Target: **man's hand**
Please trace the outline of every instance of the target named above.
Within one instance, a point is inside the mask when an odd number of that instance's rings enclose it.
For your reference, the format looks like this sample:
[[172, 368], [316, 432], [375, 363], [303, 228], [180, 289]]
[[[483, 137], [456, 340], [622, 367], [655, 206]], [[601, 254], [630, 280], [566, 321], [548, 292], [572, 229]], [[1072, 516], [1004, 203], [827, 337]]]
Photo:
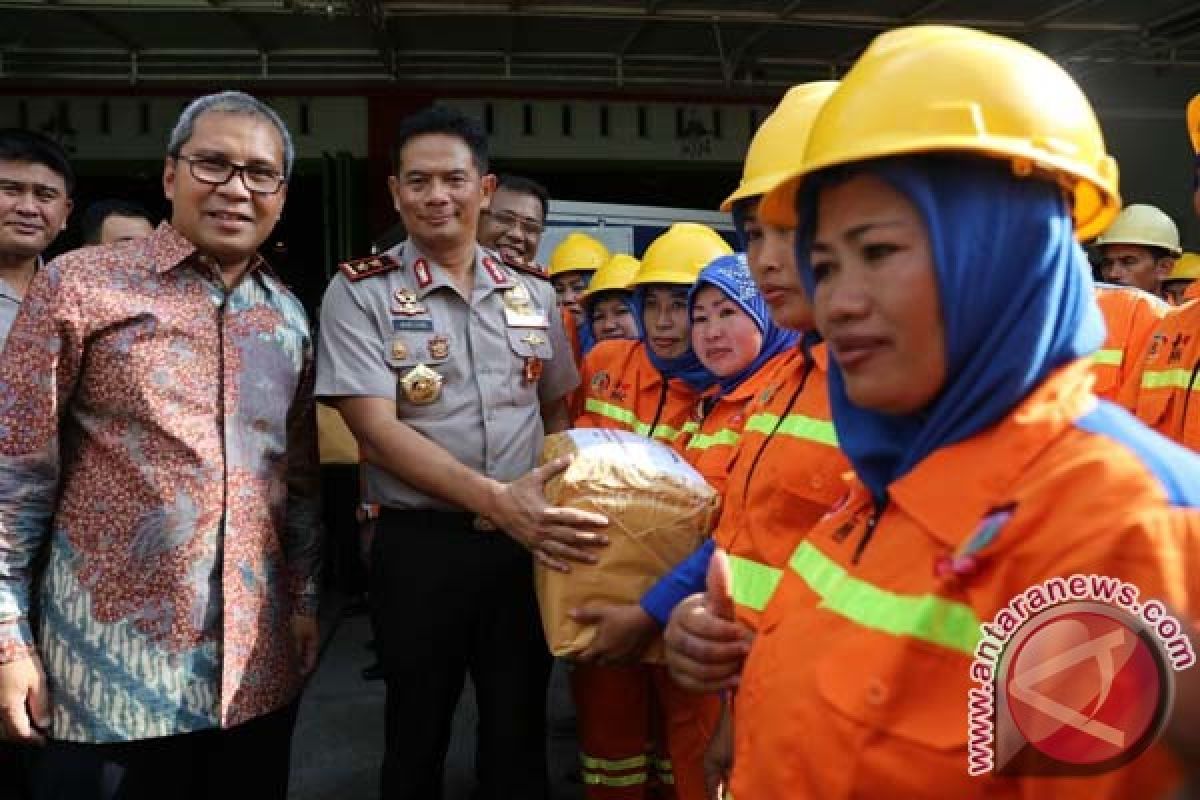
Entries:
[[585, 511], [549, 505], [544, 493], [544, 486], [547, 481], [566, 470], [570, 463], [570, 456], [560, 458], [534, 469], [516, 481], [500, 485], [487, 516], [495, 525], [533, 552], [538, 561], [547, 567], [563, 572], [570, 572], [569, 561], [591, 564], [597, 559], [588, 549], [608, 545], [608, 538], [597, 531], [607, 526], [608, 520], [602, 515]]
[[691, 596], [678, 605], [672, 613], [664, 636], [667, 665], [674, 680], [682, 687], [696, 692], [711, 692], [737, 687], [744, 660], [749, 651], [752, 638], [750, 631], [736, 621], [731, 594], [728, 560], [723, 551], [718, 549], [710, 560], [706, 593]]
[[728, 790], [733, 762], [733, 726], [731, 709], [727, 702], [723, 702], [721, 714], [717, 727], [707, 746], [702, 760], [705, 782], [707, 800], [724, 800]]
[[4, 664], [0, 664], [0, 736], [9, 741], [28, 744], [44, 744], [44, 731], [50, 727], [50, 716], [47, 684], [39, 658], [35, 654]]
[[291, 632], [302, 675], [307, 677], [316, 666], [320, 643], [317, 616], [296, 614], [291, 617]]
[[595, 638], [577, 657], [579, 662], [606, 665], [627, 663], [637, 661], [659, 631], [657, 622], [637, 604], [593, 606], [571, 610], [570, 615], [577, 623], [596, 626]]

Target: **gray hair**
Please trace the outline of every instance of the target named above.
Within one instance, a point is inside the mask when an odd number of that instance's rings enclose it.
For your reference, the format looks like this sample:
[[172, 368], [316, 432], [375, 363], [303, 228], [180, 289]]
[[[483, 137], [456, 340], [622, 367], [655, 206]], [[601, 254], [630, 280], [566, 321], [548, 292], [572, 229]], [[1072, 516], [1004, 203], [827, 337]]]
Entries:
[[182, 147], [192, 138], [196, 121], [205, 112], [215, 112], [253, 116], [268, 120], [276, 129], [282, 139], [284, 154], [284, 177], [290, 179], [294, 160], [294, 147], [289, 131], [280, 116], [270, 107], [251, 95], [237, 91], [225, 91], [198, 97], [185, 107], [171, 133], [168, 144], [168, 155], [177, 158], [181, 153]]

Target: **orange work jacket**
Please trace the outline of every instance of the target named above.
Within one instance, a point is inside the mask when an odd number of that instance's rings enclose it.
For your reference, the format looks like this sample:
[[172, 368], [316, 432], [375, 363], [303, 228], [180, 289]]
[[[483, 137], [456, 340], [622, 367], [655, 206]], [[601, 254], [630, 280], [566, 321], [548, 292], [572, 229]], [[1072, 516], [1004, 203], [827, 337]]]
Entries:
[[[1156, 598], [1195, 618], [1198, 600], [1195, 512], [1176, 507], [1200, 502], [1196, 479], [1180, 478], [1200, 466], [1200, 459], [1139, 425], [1115, 407], [1098, 403], [1090, 390], [1090, 364], [1085, 359], [1058, 370], [998, 424], [966, 440], [938, 450], [890, 486], [882, 510], [857, 481], [838, 507], [798, 544], [761, 623], [736, 695], [733, 796], [758, 800], [934, 799], [976, 797], [1040, 800], [1161, 797], [1180, 778], [1178, 766], [1160, 744], [1117, 771], [1086, 778], [1018, 778], [968, 775], [968, 706], [981, 627], [1030, 587], [1057, 577], [1108, 575], [1136, 584], [1143, 599]], [[1153, 470], [1137, 453], [1155, 453]], [[991, 693], [987, 676], [976, 679]]]
[[703, 409], [706, 402], [703, 398], [696, 405], [693, 420], [696, 429], [690, 436], [682, 452], [684, 457], [723, 497], [730, 467], [738, 450], [750, 412], [760, 393], [776, 381], [776, 374], [781, 365], [789, 360], [791, 351], [777, 355], [763, 364], [760, 369], [727, 394], [716, 400], [706, 414]]
[[663, 441], [679, 450], [686, 445], [687, 437], [695, 426], [692, 419], [699, 394], [678, 379], [667, 381], [649, 359], [643, 343], [635, 340], [610, 340], [597, 343], [584, 359], [580, 384], [584, 394], [582, 412], [575, 418], [574, 427], [626, 430]]
[[845, 481], [852, 468], [838, 447], [827, 396], [827, 350], [824, 344], [813, 347], [809, 356], [799, 349], [789, 351], [749, 409], [738, 450], [730, 470], [724, 494], [724, 507], [713, 535], [716, 545], [729, 553], [732, 578], [732, 593], [739, 619], [753, 627], [773, 593], [794, 547], [845, 491]]
[[1122, 404], [1127, 405], [1144, 423], [1170, 438], [1194, 450], [1200, 450], [1200, 380], [1200, 302], [1191, 301], [1171, 311], [1161, 322], [1145, 349], [1141, 362], [1139, 380], [1122, 391]]
[[1096, 377], [1095, 393], [1102, 398], [1116, 401], [1122, 387], [1132, 378], [1136, 378], [1138, 354], [1142, 353], [1158, 324], [1170, 309], [1169, 305], [1157, 297], [1134, 287], [1098, 284], [1096, 288], [1096, 300], [1104, 317], [1107, 333], [1103, 348], [1093, 355], [1093, 371]]

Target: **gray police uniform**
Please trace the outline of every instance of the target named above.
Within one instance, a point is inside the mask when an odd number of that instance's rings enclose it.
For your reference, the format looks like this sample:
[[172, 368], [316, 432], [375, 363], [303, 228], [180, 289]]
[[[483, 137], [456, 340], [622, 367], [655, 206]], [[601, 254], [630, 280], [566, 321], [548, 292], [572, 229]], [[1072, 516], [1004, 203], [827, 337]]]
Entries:
[[[482, 532], [477, 520], [439, 498], [428, 496], [374, 465], [364, 464], [366, 499], [384, 507], [372, 550], [370, 589], [374, 625], [388, 692], [383, 794], [391, 799], [441, 796], [442, 767], [452, 718], [466, 671], [471, 672], [481, 718], [477, 768], [485, 797], [545, 798], [545, 693], [550, 664], [536, 611], [530, 554], [501, 532]], [[397, 417], [472, 469], [502, 482], [518, 478], [536, 465], [544, 434], [540, 408], [564, 398], [579, 382], [550, 283], [507, 266], [493, 253], [477, 246], [472, 296], [462, 297], [442, 269], [409, 240], [375, 257], [343, 264], [326, 291], [321, 309], [316, 396], [325, 398], [355, 396], [394, 398]]]
[[[543, 437], [540, 407], [561, 399], [578, 384], [578, 376], [549, 283], [511, 269], [483, 248], [477, 247], [474, 289], [470, 300], [462, 298], [440, 267], [420, 254], [409, 240], [376, 257], [355, 262], [367, 277], [351, 279], [345, 267], [327, 289], [322, 306], [316, 396], [367, 396], [395, 398], [398, 418], [451, 453], [466, 466], [502, 482], [518, 478], [536, 465]], [[393, 508], [452, 510], [445, 501], [423, 494], [375, 466], [365, 465], [367, 501]], [[432, 399], [406, 391], [401, 381], [422, 365], [441, 378]]]

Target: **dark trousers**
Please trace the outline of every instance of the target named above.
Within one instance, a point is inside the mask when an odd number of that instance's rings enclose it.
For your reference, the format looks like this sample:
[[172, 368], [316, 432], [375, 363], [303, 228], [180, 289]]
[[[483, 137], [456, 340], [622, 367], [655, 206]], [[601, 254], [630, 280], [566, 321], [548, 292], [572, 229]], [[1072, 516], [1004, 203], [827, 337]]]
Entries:
[[385, 750], [381, 781], [383, 800], [440, 800], [443, 796], [443, 772], [454, 712], [468, 672], [475, 687], [479, 718], [476, 748], [477, 799], [482, 800], [545, 800], [548, 796], [545, 743], [545, 703], [551, 660], [544, 641], [532, 583], [532, 561], [527, 551], [501, 532], [476, 532], [469, 514], [384, 510], [372, 550], [369, 590], [380, 658], [386, 675]]
[[298, 704], [294, 704], [230, 729], [204, 731], [145, 740], [105, 744], [91, 744], [52, 740], [32, 759], [33, 800], [268, 800], [287, 800], [291, 734]]

